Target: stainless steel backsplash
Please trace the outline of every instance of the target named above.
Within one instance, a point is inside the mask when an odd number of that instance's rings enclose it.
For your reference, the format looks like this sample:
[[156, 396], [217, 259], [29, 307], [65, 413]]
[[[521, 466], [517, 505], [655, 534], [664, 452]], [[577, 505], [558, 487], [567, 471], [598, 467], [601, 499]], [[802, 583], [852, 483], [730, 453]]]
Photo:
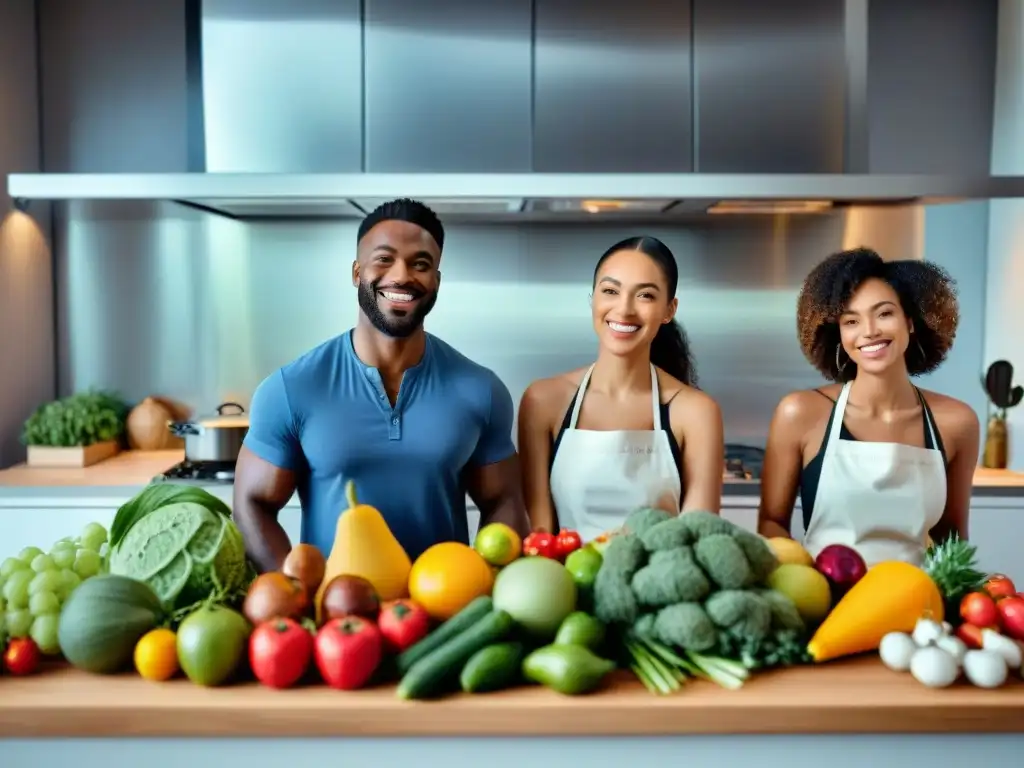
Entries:
[[[248, 404], [253, 389], [270, 371], [355, 323], [358, 309], [350, 272], [355, 250], [356, 223], [294, 221], [249, 223], [225, 219], [174, 204], [78, 202], [59, 207], [55, 229], [59, 317], [59, 389], [63, 394], [90, 386], [113, 387], [134, 400], [153, 393], [179, 400], [203, 413], [226, 399]], [[590, 362], [596, 353], [588, 303], [595, 260], [610, 244], [630, 234], [647, 233], [661, 237], [675, 252], [680, 272], [679, 313], [694, 346], [701, 386], [719, 400], [725, 415], [727, 441], [762, 445], [776, 401], [789, 390], [821, 383], [798, 349], [795, 330], [795, 299], [801, 279], [825, 254], [863, 242], [903, 252], [921, 248], [920, 211], [909, 211], [901, 224], [890, 217], [873, 233], [863, 213], [797, 217], [713, 217], [686, 227], [602, 225], [448, 225], [440, 299], [427, 322], [428, 329], [500, 375], [517, 401], [531, 380]], [[970, 357], [972, 384], [980, 363]]]

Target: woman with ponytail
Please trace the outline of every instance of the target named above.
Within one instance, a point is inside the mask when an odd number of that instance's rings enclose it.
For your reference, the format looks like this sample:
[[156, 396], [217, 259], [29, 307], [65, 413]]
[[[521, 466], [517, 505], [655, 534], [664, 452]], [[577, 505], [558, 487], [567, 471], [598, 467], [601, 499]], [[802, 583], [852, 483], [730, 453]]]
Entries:
[[722, 417], [716, 401], [696, 388], [696, 372], [684, 329], [675, 321], [678, 272], [674, 256], [665, 244], [653, 237], [633, 237], [615, 244], [599, 258], [593, 278], [592, 316], [599, 344], [597, 360], [591, 366], [533, 382], [524, 393], [519, 412], [519, 445], [527, 504], [534, 530], [557, 531], [560, 527], [577, 530], [585, 542], [620, 526], [628, 512], [640, 506], [659, 507], [673, 514], [691, 510], [720, 511], [724, 454]]

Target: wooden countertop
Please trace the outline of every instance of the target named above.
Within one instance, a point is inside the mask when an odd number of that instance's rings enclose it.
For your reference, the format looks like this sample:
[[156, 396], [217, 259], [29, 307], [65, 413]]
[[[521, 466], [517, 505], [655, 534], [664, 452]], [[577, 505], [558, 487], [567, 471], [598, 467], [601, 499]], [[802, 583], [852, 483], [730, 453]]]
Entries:
[[776, 671], [752, 678], [741, 691], [728, 691], [708, 682], [690, 682], [674, 696], [652, 696], [624, 672], [600, 693], [570, 698], [536, 687], [482, 695], [460, 695], [429, 702], [402, 702], [389, 687], [348, 693], [320, 686], [278, 691], [247, 683], [216, 689], [201, 688], [182, 679], [152, 684], [132, 675], [100, 677], [61, 667], [27, 678], [0, 677], [0, 737], [161, 736], [169, 737], [464, 736], [536, 736], [730, 734], [1024, 732], [1024, 683], [1018, 677], [997, 691], [977, 689], [964, 682], [943, 690], [926, 689], [908, 675], [888, 671], [873, 656], [824, 665]]
[[184, 450], [166, 450], [162, 451], [125, 451], [109, 459], [86, 468], [54, 468], [32, 467], [22, 463], [0, 471], [0, 486], [19, 487], [33, 486], [78, 487], [144, 486], [154, 478], [184, 460]]
[[[0, 487], [97, 487], [142, 486], [184, 459], [184, 452], [180, 450], [162, 451], [127, 451], [107, 460], [86, 468], [48, 468], [30, 467], [26, 464], [18, 464], [0, 471]], [[975, 472], [974, 487], [989, 489], [1024, 489], [1024, 474], [1007, 470], [993, 470], [979, 467]], [[759, 493], [760, 483], [755, 480], [738, 480], [726, 479], [725, 484], [727, 493], [732, 495], [749, 493], [755, 495]]]

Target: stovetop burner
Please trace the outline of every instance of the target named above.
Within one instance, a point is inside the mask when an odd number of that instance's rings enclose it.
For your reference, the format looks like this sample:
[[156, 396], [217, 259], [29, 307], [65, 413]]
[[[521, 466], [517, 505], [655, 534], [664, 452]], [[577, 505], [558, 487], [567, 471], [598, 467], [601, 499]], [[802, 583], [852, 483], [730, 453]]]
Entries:
[[213, 461], [193, 462], [186, 460], [165, 471], [162, 477], [168, 480], [190, 480], [232, 483], [234, 479], [235, 463], [224, 461]]

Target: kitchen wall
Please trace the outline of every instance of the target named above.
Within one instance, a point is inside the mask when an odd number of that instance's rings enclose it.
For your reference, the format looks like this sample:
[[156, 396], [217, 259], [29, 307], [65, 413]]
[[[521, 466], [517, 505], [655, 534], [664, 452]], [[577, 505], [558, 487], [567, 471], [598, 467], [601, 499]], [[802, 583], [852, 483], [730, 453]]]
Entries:
[[[450, 225], [442, 265], [443, 291], [427, 327], [503, 377], [516, 401], [531, 380], [592, 361], [595, 351], [588, 300], [594, 261], [608, 245], [632, 233], [645, 232], [659, 236], [675, 251], [680, 271], [680, 316], [693, 342], [702, 386], [722, 403], [729, 441], [763, 445], [772, 410], [785, 392], [821, 382], [796, 345], [794, 312], [797, 289], [806, 272], [826, 254], [852, 245], [871, 244], [891, 256], [920, 258], [930, 245], [954, 272], [967, 278], [962, 338], [949, 365], [924, 384], [984, 404], [977, 397], [983, 293], [975, 273], [983, 274], [985, 215], [975, 212], [985, 203], [931, 208], [860, 209], [820, 216], [714, 216], [685, 227], [602, 225]], [[353, 324], [358, 310], [349, 274], [355, 246], [356, 223], [275, 222], [243, 223], [168, 203], [73, 203], [60, 214], [58, 266], [60, 390], [68, 392], [90, 386], [115, 387], [134, 399], [157, 392], [204, 411], [227, 399], [248, 404], [253, 387], [273, 369]]]
[[[0, 467], [21, 460], [25, 452], [18, 439], [23, 421], [37, 405], [54, 396], [53, 293], [50, 250], [45, 235], [49, 226], [48, 205], [33, 203], [30, 216], [14, 209], [6, 193], [6, 183], [0, 183], [0, 351]], [[36, 74], [35, 11], [33, 0], [1, 0], [0, 5], [0, 179], [13, 172], [39, 172], [41, 159], [38, 125], [38, 91]]]
[[[1024, 384], [1024, 283], [1024, 200], [992, 201], [989, 228], [986, 318], [985, 366], [998, 359], [1007, 359], [1018, 367], [1014, 384]], [[1024, 2], [1020, 0], [1000, 0], [1000, 15], [995, 113], [991, 171], [995, 174], [1018, 174], [1024, 172]], [[1010, 468], [1024, 472], [1024, 405], [1010, 411], [1008, 420], [1010, 439]]]

